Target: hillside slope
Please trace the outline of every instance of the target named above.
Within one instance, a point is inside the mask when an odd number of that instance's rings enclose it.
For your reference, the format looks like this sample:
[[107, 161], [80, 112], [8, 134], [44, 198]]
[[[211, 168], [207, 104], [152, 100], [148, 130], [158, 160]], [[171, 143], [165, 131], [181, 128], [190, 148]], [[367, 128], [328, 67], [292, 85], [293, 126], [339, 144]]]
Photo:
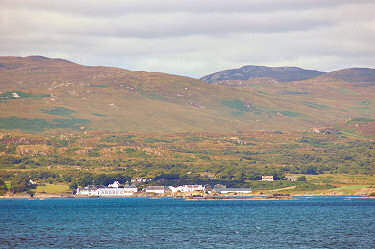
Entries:
[[321, 75], [322, 80], [323, 79], [334, 79], [343, 81], [356, 84], [358, 87], [359, 85], [364, 86], [375, 85], [375, 69], [365, 68], [347, 68], [349, 69], [344, 69], [331, 72]]
[[261, 84], [255, 87], [237, 88], [210, 84], [192, 78], [162, 73], [136, 72], [118, 68], [106, 67], [91, 67], [79, 65], [62, 59], [52, 59], [38, 56], [28, 57], [0, 57], [0, 130], [17, 130], [29, 132], [56, 132], [61, 133], [77, 131], [98, 130], [114, 132], [176, 132], [199, 131], [225, 132], [255, 130], [302, 130], [316, 127], [331, 126], [350, 118], [372, 118], [374, 114], [374, 90], [368, 87], [356, 91], [334, 82], [321, 84], [310, 80], [293, 82], [285, 84]]

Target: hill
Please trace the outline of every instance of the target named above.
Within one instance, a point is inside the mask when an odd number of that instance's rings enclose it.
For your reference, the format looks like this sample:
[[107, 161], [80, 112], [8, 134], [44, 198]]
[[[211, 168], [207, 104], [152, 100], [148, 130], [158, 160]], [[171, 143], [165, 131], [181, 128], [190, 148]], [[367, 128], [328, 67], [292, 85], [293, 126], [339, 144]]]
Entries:
[[[119, 68], [81, 65], [61, 59], [54, 59], [38, 56], [27, 57], [0, 57], [0, 129], [27, 132], [65, 133], [90, 131], [127, 132], [200, 132], [204, 131], [217, 132], [225, 132], [259, 130], [303, 130], [318, 127], [327, 127], [339, 124], [350, 118], [374, 118], [374, 87], [347, 83], [330, 77], [318, 80], [321, 76], [302, 81], [286, 82], [276, 82], [272, 79], [252, 79], [250, 86], [238, 88], [211, 84], [192, 78], [156, 72], [131, 71]], [[289, 70], [281, 70], [285, 73]]]
[[301, 68], [295, 67], [273, 67], [257, 66], [247, 65], [249, 66], [244, 66], [238, 69], [234, 69], [226, 70], [207, 75], [201, 78], [201, 80], [206, 82], [211, 83], [219, 81], [238, 80], [249, 80], [257, 78], [272, 78], [278, 81], [285, 82], [305, 80], [322, 74], [324, 73], [319, 71], [313, 70], [306, 70]]
[[[233, 70], [227, 70], [205, 76], [201, 78], [216, 85], [226, 86], [239, 89], [245, 92], [260, 92], [284, 99], [298, 113], [306, 113], [309, 107], [315, 109], [314, 111], [309, 110], [307, 114], [312, 121], [316, 121], [320, 118], [315, 114], [315, 110], [320, 110], [320, 116], [325, 116], [326, 122], [334, 117], [335, 113], [341, 112], [343, 120], [339, 123], [329, 123], [348, 132], [366, 136], [373, 136], [374, 132], [374, 122], [369, 122], [363, 123], [347, 122], [347, 120], [370, 120], [374, 119], [375, 104], [373, 100], [375, 96], [375, 69], [365, 68], [349, 68], [327, 73], [322, 73], [317, 76], [308, 79], [291, 81], [276, 79], [276, 75], [269, 73], [260, 74], [262, 77], [251, 78], [257, 74], [248, 75], [249, 80], [238, 79], [237, 75], [232, 75]], [[231, 72], [225, 76], [226, 80], [220, 77], [227, 72]], [[322, 123], [316, 122], [317, 126], [322, 126]]]
[[347, 68], [349, 69], [344, 69], [331, 72], [322, 75], [321, 78], [326, 79], [333, 79], [340, 80], [351, 83], [355, 83], [355, 84], [364, 86], [371, 85], [375, 85], [375, 69], [365, 68]]

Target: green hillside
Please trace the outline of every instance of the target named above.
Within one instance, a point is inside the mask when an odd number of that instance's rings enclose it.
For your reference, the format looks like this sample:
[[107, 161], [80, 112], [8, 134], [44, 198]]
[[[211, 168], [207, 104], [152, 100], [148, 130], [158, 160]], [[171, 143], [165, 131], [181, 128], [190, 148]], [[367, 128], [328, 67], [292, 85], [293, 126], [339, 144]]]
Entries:
[[202, 131], [225, 132], [255, 130], [302, 130], [318, 127], [334, 126], [350, 118], [374, 118], [374, 87], [357, 87], [347, 83], [324, 80], [317, 82], [310, 80], [280, 84], [256, 84], [243, 88], [215, 85], [191, 78], [162, 73], [134, 72], [118, 68], [82, 66], [65, 60], [36, 56], [28, 57], [0, 57], [0, 129], [30, 132], [43, 132], [54, 133], [97, 130], [120, 132], [189, 132]]

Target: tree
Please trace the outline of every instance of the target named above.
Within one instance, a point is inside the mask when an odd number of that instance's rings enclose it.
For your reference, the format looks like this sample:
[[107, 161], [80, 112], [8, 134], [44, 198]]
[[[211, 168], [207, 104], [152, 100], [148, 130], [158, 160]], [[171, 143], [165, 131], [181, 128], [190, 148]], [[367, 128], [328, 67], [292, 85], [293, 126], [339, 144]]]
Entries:
[[34, 191], [33, 191], [30, 189], [29, 188], [26, 192], [31, 196], [29, 197], [33, 197], [34, 195]]
[[11, 186], [10, 190], [15, 193], [19, 193], [27, 191], [33, 187], [29, 180], [27, 176], [18, 175], [13, 178], [11, 182]]
[[297, 182], [298, 181], [306, 182], [307, 180], [305, 176], [301, 176], [297, 178]]
[[0, 180], [0, 195], [4, 195], [8, 189], [5, 183], [1, 178]]
[[71, 183], [70, 182], [69, 189], [74, 190], [76, 190], [78, 187], [77, 183], [74, 181]]
[[92, 184], [93, 180], [94, 180], [92, 174], [86, 173], [88, 174], [85, 174], [81, 176], [80, 177], [78, 181], [78, 185], [81, 186], [87, 186], [91, 184]]
[[76, 182], [74, 181], [69, 184], [69, 189], [73, 191], [71, 192], [74, 194], [76, 194], [76, 193], [78, 186]]

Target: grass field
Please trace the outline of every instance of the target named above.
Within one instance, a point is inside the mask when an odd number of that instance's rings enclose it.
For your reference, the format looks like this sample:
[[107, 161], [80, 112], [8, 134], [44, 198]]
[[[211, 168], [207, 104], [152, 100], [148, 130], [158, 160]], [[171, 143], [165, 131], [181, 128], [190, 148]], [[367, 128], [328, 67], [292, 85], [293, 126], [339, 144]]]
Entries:
[[[318, 175], [304, 175], [309, 183], [320, 185], [328, 184], [334, 186], [330, 189], [320, 189], [303, 191], [299, 190], [294, 186], [284, 188], [269, 190], [258, 190], [254, 192], [256, 194], [262, 192], [266, 194], [271, 194], [277, 192], [284, 193], [288, 193], [292, 195], [333, 195], [336, 193], [347, 195], [354, 195], [362, 189], [375, 187], [375, 176], [367, 175], [355, 175], [333, 174], [322, 174]], [[301, 176], [300, 174], [295, 176]]]
[[291, 187], [287, 187], [278, 189], [269, 190], [272, 192], [278, 191], [291, 190], [297, 187], [295, 186], [289, 186]]
[[338, 190], [353, 190], [365, 188], [372, 187], [372, 185], [351, 185], [347, 186], [343, 186], [335, 189]]
[[350, 186], [353, 185], [360, 186], [375, 185], [375, 176], [367, 175], [356, 175], [334, 174], [321, 174], [319, 175], [305, 175], [305, 176], [309, 182], [316, 183], [327, 183], [341, 187], [342, 185], [346, 185]]
[[39, 185], [37, 186], [36, 191], [38, 193], [45, 193], [49, 194], [58, 193], [71, 193], [71, 192], [68, 185], [63, 185], [47, 184], [43, 185], [45, 186]]

